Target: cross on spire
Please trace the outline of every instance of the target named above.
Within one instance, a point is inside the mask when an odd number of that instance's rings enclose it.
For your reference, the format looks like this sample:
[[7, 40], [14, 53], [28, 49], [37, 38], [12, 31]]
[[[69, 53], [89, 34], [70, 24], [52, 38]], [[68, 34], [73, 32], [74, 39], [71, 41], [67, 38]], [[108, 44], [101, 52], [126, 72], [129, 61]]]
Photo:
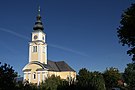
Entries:
[[38, 8], [38, 13], [39, 15], [41, 10], [40, 9], [40, 5]]

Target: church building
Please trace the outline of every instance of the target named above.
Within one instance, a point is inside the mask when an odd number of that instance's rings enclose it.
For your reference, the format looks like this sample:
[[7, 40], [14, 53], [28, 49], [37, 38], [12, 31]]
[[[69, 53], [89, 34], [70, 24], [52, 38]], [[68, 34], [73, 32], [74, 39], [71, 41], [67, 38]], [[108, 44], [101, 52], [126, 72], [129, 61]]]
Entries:
[[24, 80], [28, 80], [30, 84], [31, 83], [34, 83], [38, 85], [43, 81], [47, 80], [45, 79], [47, 78], [51, 76], [52, 75], [59, 76], [62, 78], [60, 79], [65, 79], [70, 78], [74, 79], [76, 78], [76, 74], [75, 70], [74, 70], [66, 63], [64, 62], [66, 61], [60, 61], [56, 62], [54, 61], [48, 60], [47, 55], [47, 51], [46, 34], [44, 32], [44, 28], [41, 20], [40, 9], [40, 8], [39, 6], [38, 12], [37, 19], [33, 28], [32, 34], [31, 37], [31, 41], [29, 43], [29, 61], [27, 65], [23, 68], [24, 78]]

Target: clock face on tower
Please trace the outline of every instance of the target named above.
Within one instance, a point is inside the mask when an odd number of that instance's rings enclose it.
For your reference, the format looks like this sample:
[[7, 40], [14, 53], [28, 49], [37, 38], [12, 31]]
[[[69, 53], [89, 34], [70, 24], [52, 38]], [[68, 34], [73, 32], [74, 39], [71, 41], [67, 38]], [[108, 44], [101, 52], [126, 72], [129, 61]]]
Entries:
[[36, 35], [35, 34], [34, 39], [37, 39], [39, 37]]

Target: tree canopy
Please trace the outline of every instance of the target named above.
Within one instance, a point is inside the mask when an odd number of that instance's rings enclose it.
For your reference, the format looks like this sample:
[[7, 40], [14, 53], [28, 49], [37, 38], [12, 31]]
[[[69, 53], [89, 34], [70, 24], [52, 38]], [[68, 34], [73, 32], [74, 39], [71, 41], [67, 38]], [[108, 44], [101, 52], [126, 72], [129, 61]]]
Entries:
[[40, 84], [42, 85], [40, 85], [42, 89], [49, 90], [57, 90], [58, 86], [61, 85], [63, 80], [58, 76], [53, 75], [49, 77], [45, 80], [46, 81]]
[[117, 32], [119, 40], [119, 41], [123, 46], [128, 45], [129, 49], [127, 52], [127, 54], [131, 55], [129, 56], [133, 55], [133, 56], [132, 60], [135, 61], [135, 4], [132, 4], [131, 6], [124, 11], [121, 17], [120, 25], [118, 29], [117, 28], [118, 31]]
[[109, 89], [114, 87], [118, 87], [118, 80], [122, 79], [121, 78], [121, 74], [120, 74], [118, 69], [116, 68], [111, 67], [111, 68], [105, 70], [105, 72], [103, 74], [105, 82], [105, 84], [108, 90]]
[[125, 68], [124, 75], [125, 82], [127, 83], [129, 89], [132, 90], [134, 88], [135, 90], [135, 63], [129, 63], [128, 65], [127, 63], [127, 68]]
[[79, 74], [77, 77], [77, 88], [78, 86], [77, 90], [91, 90], [89, 89], [94, 90], [107, 90], [105, 88], [105, 84], [104, 79], [101, 73], [96, 71], [95, 72], [91, 72], [86, 69], [87, 68], [84, 68], [80, 69], [80, 70], [78, 74]]
[[[10, 65], [4, 64], [5, 65], [1, 65], [0, 68], [0, 90], [12, 90], [10, 89], [15, 90], [16, 83], [15, 82], [15, 77], [17, 77], [17, 74]], [[1, 64], [1, 63], [0, 62], [0, 64]]]

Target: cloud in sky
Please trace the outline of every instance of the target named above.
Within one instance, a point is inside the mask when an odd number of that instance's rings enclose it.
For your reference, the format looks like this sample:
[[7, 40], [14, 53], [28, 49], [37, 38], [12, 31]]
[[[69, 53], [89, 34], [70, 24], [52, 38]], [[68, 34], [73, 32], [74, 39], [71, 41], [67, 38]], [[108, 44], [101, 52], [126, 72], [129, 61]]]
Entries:
[[[82, 56], [89, 57], [88, 55], [82, 52], [78, 51], [65, 47], [59, 46], [61, 45], [48, 44], [49, 46], [55, 48], [59, 49], [70, 52], [77, 54]], [[0, 28], [0, 31], [6, 32], [11, 34], [20, 38], [29, 40], [30, 38], [21, 34], [15, 32], [11, 30], [3, 28]]]
[[82, 52], [78, 51], [65, 47], [59, 46], [60, 45], [49, 44], [49, 46], [60, 49], [66, 51], [70, 52], [81, 55], [81, 56], [90, 57], [88, 55]]
[[16, 36], [21, 38], [29, 40], [29, 37], [23, 35], [15, 32], [11, 30], [3, 28], [0, 28], [0, 31], [6, 32]]

